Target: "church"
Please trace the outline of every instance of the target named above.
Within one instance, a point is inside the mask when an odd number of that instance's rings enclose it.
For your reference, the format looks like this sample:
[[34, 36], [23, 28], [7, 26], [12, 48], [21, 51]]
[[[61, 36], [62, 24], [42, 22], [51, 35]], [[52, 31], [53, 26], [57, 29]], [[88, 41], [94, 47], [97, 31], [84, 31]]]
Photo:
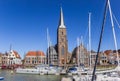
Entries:
[[[83, 64], [88, 65], [89, 63], [89, 55], [88, 57], [89, 53], [88, 54], [87, 50], [82, 44], [74, 49], [71, 55], [68, 51], [68, 44], [67, 35], [67, 31], [66, 27], [64, 23], [64, 20], [62, 8], [61, 7], [60, 13], [60, 17], [58, 26], [57, 31], [57, 44], [54, 46], [49, 46], [49, 49], [47, 49], [47, 61], [49, 65], [53, 65], [58, 66], [65, 67], [73, 65], [77, 65], [78, 64], [78, 55], [77, 51], [78, 49], [84, 52], [79, 55], [79, 56], [83, 56], [79, 58], [80, 64], [82, 63]], [[49, 57], [49, 61], [48, 59]]]
[[49, 52], [47, 48], [47, 60], [49, 58], [48, 62], [49, 60], [49, 64], [61, 66], [67, 66], [68, 62], [69, 63], [71, 55], [68, 51], [68, 45], [67, 34], [66, 30], [67, 32], [66, 27], [64, 23], [64, 20], [62, 8], [61, 8], [60, 12], [60, 16], [59, 23], [57, 30], [57, 44], [54, 46], [49, 46]]

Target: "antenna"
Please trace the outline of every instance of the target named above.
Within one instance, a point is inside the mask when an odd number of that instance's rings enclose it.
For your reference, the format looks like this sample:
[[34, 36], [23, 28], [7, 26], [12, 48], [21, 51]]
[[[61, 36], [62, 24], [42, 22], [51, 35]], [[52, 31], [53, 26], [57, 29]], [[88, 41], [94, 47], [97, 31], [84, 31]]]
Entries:
[[10, 48], [9, 50], [11, 53], [12, 48], [12, 44], [10, 44]]

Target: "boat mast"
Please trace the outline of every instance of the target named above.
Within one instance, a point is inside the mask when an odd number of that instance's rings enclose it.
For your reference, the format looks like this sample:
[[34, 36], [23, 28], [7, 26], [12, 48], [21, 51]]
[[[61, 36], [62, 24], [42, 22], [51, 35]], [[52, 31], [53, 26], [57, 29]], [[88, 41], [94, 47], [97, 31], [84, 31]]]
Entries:
[[83, 37], [81, 35], [80, 41], [81, 39], [80, 44], [80, 63], [83, 64], [83, 60], [84, 58], [82, 54], [82, 50], [83, 42]]
[[[89, 54], [89, 50], [88, 52], [89, 48], [89, 44], [87, 44], [87, 53]], [[89, 59], [89, 55], [88, 57], [88, 67], [90, 66], [89, 62], [90, 64]]]
[[79, 61], [80, 57], [79, 56], [79, 44], [80, 40], [78, 36], [77, 41], [77, 56], [78, 58], [77, 63], [79, 68], [79, 63], [80, 65]]
[[89, 23], [89, 29], [88, 27], [89, 31], [89, 53], [90, 51], [89, 55], [90, 53], [89, 57], [90, 63], [89, 61], [90, 65], [90, 71], [91, 69], [91, 13], [89, 13], [89, 20], [88, 25]]
[[49, 31], [47, 27], [47, 36], [48, 48], [47, 52], [48, 56], [48, 60], [47, 58], [48, 62], [48, 67], [49, 65], [49, 48], [50, 44], [49, 39]]
[[94, 81], [95, 77], [96, 67], [98, 59], [98, 55], [100, 50], [102, 39], [104, 29], [106, 18], [108, 6], [108, 0], [106, 0], [105, 10], [104, 11], [104, 15], [103, 19], [101, 32], [100, 37], [98, 48], [96, 57], [95, 64], [92, 76], [92, 80], [90, 81]]
[[52, 49], [52, 43], [49, 35], [50, 47], [51, 47], [50, 52], [50, 56], [51, 60], [50, 60], [52, 65], [54, 65], [54, 51], [53, 53], [54, 49], [53, 51], [54, 46]]
[[118, 49], [116, 37], [114, 26], [113, 17], [111, 8], [110, 3], [110, 1], [108, 0], [108, 4], [110, 15], [111, 22], [113, 33], [115, 46], [117, 57], [118, 67], [120, 65], [119, 62], [119, 55], [118, 57], [119, 53], [118, 55]]
[[83, 36], [81, 36], [81, 43], [82, 47], [81, 48], [81, 52], [82, 64], [85, 64], [84, 59], [85, 59], [85, 55], [83, 54], [85, 54], [84, 47], [84, 43]]

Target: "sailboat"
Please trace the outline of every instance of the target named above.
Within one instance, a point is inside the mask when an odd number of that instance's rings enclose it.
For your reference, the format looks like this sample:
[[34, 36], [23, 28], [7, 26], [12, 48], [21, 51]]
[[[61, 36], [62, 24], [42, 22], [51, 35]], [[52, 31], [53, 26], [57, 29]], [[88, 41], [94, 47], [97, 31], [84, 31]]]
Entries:
[[[106, 5], [104, 15], [103, 21], [102, 28], [100, 36], [100, 41], [99, 42], [97, 54], [94, 68], [92, 76], [93, 77], [86, 81], [120, 81], [120, 80], [119, 76], [118, 71], [120, 71], [119, 57], [118, 53], [117, 49], [118, 51], [117, 46], [117, 44], [115, 32], [113, 20], [113, 17], [111, 8], [110, 4], [110, 0], [107, 0], [106, 3]], [[111, 22], [112, 26], [113, 36], [114, 38], [115, 48], [117, 52], [116, 51], [118, 65], [115, 69], [102, 71], [96, 71], [96, 66], [98, 58], [98, 56], [100, 49], [102, 39], [104, 27], [106, 19], [107, 9], [109, 9]], [[82, 79], [81, 75], [80, 77], [74, 77], [75, 81], [80, 81], [78, 80], [82, 81], [85, 81], [85, 79]]]
[[[35, 68], [18, 68], [16, 69], [16, 73], [23, 73], [30, 74], [34, 74], [47, 75], [48, 73], [48, 75], [52, 74], [56, 74], [57, 73], [57, 69], [54, 67], [50, 67], [49, 64], [49, 57], [48, 58], [48, 65], [41, 64], [36, 66]], [[48, 33], [48, 29], [47, 31], [47, 37], [49, 41]], [[50, 44], [48, 40], [48, 48], [49, 48], [49, 44]], [[48, 56], [49, 56], [49, 52], [48, 51]], [[42, 63], [42, 58], [41, 61]], [[49, 49], [47, 50], [49, 51]]]
[[[114, 40], [116, 52], [118, 65], [117, 66], [115, 69], [102, 71], [103, 72], [97, 72], [101, 74], [97, 75], [98, 76], [96, 80], [97, 81], [120, 81], [120, 80], [119, 76], [118, 71], [120, 71], [119, 57], [118, 51], [116, 50], [118, 50], [117, 45], [116, 36], [114, 26], [113, 20], [113, 16], [110, 3], [110, 0], [107, 0], [105, 10], [103, 22], [101, 34], [99, 45], [98, 52], [99, 53], [100, 46], [102, 38], [102, 35], [103, 31], [106, 18], [107, 9], [109, 9], [110, 17], [112, 28]], [[97, 74], [96, 69], [96, 62], [95, 64], [95, 65], [92, 77], [92, 81], [94, 81], [95, 77], [95, 71]], [[98, 55], [97, 53], [96, 61], [97, 62]]]
[[[88, 63], [89, 69], [82, 68], [82, 66], [80, 66], [80, 64], [79, 60], [80, 60], [82, 56], [78, 54], [81, 54], [81, 49], [82, 51], [81, 46], [83, 45], [83, 41], [82, 43], [79, 48], [79, 43], [80, 41], [78, 37], [77, 42], [78, 48], [77, 52], [78, 56], [77, 55], [78, 59], [77, 62], [78, 60], [78, 69], [79, 67], [78, 75], [77, 76], [73, 76], [73, 79], [76, 81], [90, 81], [91, 79], [92, 68], [91, 67], [91, 13], [89, 13], [89, 19], [88, 23], [89, 35], [89, 50], [88, 48], [89, 52], [88, 51], [89, 55], [89, 58]], [[80, 63], [83, 63], [84, 65], [84, 62], [84, 61]], [[82, 41], [82, 36], [81, 39]], [[80, 48], [80, 52], [79, 50]], [[84, 57], [82, 58], [84, 59]]]
[[[60, 75], [60, 72], [58, 68], [54, 66], [50, 66], [50, 63], [53, 63], [54, 64], [53, 60], [54, 62], [54, 55], [50, 56], [50, 52], [52, 52], [53, 55], [53, 49], [49, 49], [51, 48], [51, 44], [48, 28], [47, 31], [47, 36], [48, 48], [47, 52], [48, 54], [48, 67], [47, 71], [48, 69], [47, 73], [48, 75], [52, 74], [56, 75]], [[50, 60], [51, 60], [51, 61], [50, 62]]]
[[68, 75], [73, 75], [80, 74], [82, 70], [82, 68], [80, 66], [80, 62], [81, 54], [80, 56], [81, 52], [81, 49], [80, 40], [78, 36], [77, 41], [77, 47], [76, 51], [77, 57], [77, 66], [70, 67], [68, 70]]

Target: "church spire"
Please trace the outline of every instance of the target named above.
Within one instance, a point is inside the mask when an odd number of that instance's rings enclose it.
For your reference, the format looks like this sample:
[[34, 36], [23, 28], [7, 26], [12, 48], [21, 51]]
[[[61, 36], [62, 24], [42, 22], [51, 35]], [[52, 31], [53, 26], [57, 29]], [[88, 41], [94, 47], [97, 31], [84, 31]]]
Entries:
[[59, 28], [66, 28], [64, 24], [64, 21], [62, 8], [61, 6], [60, 18], [59, 23]]

